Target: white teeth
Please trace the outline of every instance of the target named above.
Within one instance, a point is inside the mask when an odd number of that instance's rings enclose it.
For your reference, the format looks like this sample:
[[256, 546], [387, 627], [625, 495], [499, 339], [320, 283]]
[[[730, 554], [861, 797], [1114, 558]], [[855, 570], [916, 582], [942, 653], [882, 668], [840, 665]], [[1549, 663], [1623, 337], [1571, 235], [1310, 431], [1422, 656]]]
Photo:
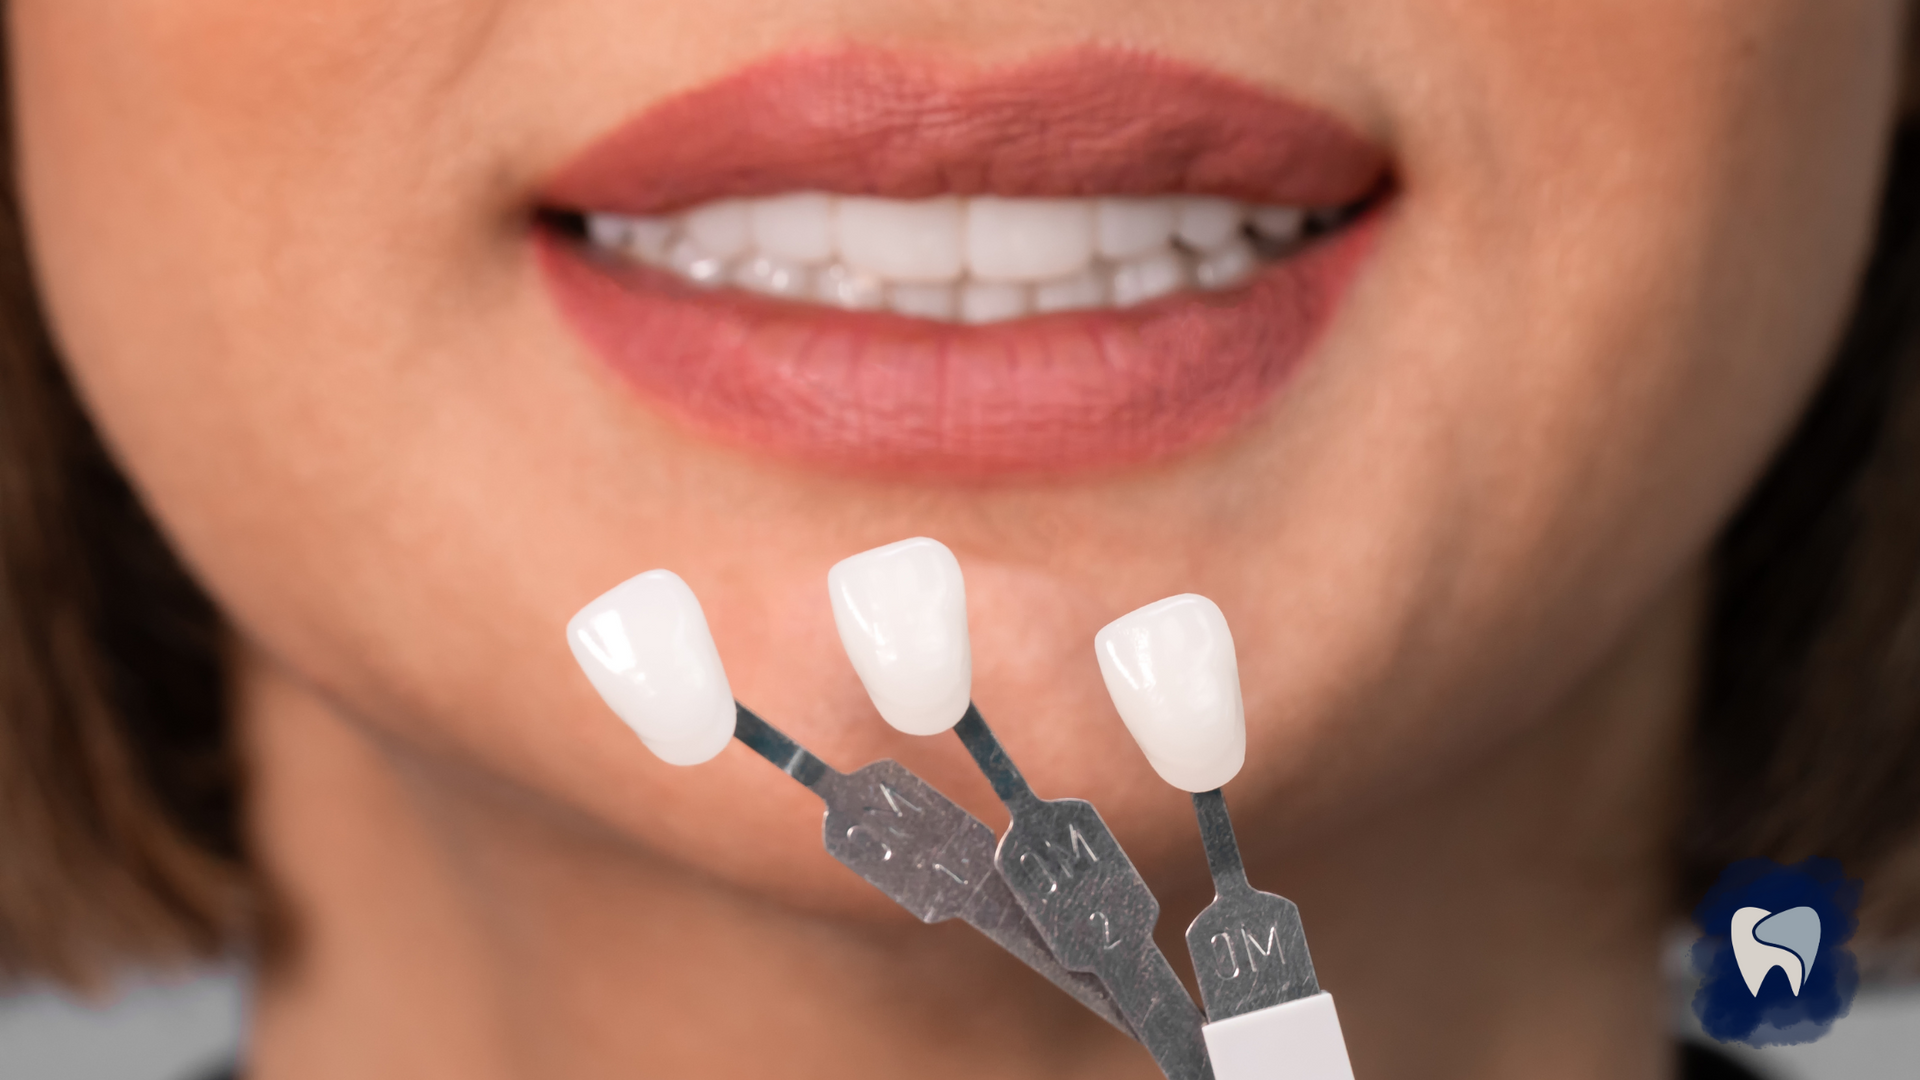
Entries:
[[1229, 200], [1217, 198], [1188, 198], [1180, 200], [1175, 233], [1178, 239], [1189, 247], [1201, 251], [1210, 251], [1223, 246], [1238, 235], [1245, 212], [1237, 204]]
[[840, 256], [852, 268], [897, 282], [922, 283], [955, 281], [964, 270], [960, 234], [965, 205], [959, 198], [945, 197], [921, 200], [898, 200], [863, 197], [841, 197], [835, 217], [835, 233]]
[[1171, 785], [1194, 793], [1221, 787], [1240, 771], [1245, 759], [1245, 717], [1232, 638], [1223, 614], [1210, 599], [1185, 593], [1138, 609], [1101, 629], [1094, 640], [1098, 663], [1116, 709], [1156, 771]]
[[677, 574], [656, 569], [630, 579], [585, 606], [568, 622], [567, 635], [573, 655], [607, 704], [657, 756], [674, 765], [692, 765], [707, 761], [724, 749], [734, 730], [735, 707], [726, 675], [697, 598]]
[[889, 310], [912, 317], [980, 324], [1086, 309], [1135, 306], [1187, 288], [1227, 290], [1252, 280], [1264, 260], [1294, 248], [1316, 224], [1338, 223], [1321, 211], [1280, 205], [1251, 206], [1220, 197], [1184, 195], [1068, 198], [944, 197], [910, 200], [797, 192], [761, 198], [717, 200], [672, 216], [585, 215], [586, 239], [600, 250], [671, 272], [696, 285], [733, 287], [790, 300], [858, 311]]
[[880, 714], [894, 727], [909, 734], [932, 735], [949, 729], [966, 713], [971, 693], [971, 660], [963, 576], [953, 553], [938, 541], [917, 537], [868, 551], [837, 563], [828, 573], [828, 586], [835, 620], [844, 649]]
[[1219, 290], [1235, 286], [1250, 278], [1257, 268], [1258, 260], [1252, 246], [1245, 241], [1237, 238], [1195, 260], [1193, 267], [1194, 282], [1202, 289]]
[[721, 200], [700, 206], [688, 212], [685, 219], [686, 234], [707, 254], [718, 259], [732, 259], [746, 252], [753, 243], [747, 204], [739, 200]]
[[1074, 274], [1087, 268], [1093, 255], [1093, 207], [1086, 199], [1016, 199], [982, 196], [969, 200], [966, 217], [966, 257], [968, 270], [974, 277], [990, 281], [1034, 282]]
[[750, 205], [751, 241], [760, 253], [778, 259], [801, 264], [814, 264], [828, 262], [834, 256], [833, 219], [834, 201], [831, 196], [819, 193], [797, 193], [752, 201]]
[[964, 322], [976, 324], [1003, 321], [1021, 316], [1027, 312], [1029, 305], [1028, 288], [1017, 283], [973, 282], [963, 286], [960, 296], [961, 318]]
[[1096, 225], [1097, 249], [1100, 255], [1110, 260], [1123, 260], [1165, 248], [1174, 236], [1177, 209], [1176, 200], [1169, 198], [1104, 198], [1096, 200]]
[[1045, 313], [1088, 309], [1101, 306], [1106, 300], [1106, 285], [1103, 276], [1088, 269], [1075, 275], [1034, 286], [1033, 307], [1035, 311]]
[[888, 306], [898, 314], [944, 321], [953, 319], [958, 309], [957, 287], [949, 284], [904, 283], [893, 285], [888, 291]]
[[821, 269], [816, 275], [814, 295], [821, 302], [849, 310], [877, 310], [886, 307], [886, 285], [881, 279], [855, 271], [837, 263]]
[[725, 259], [711, 255], [703, 247], [689, 236], [675, 242], [667, 254], [667, 265], [681, 276], [696, 284], [707, 286], [719, 285], [725, 280], [728, 265]]
[[739, 264], [734, 276], [734, 282], [744, 288], [770, 296], [797, 298], [809, 295], [811, 282], [807, 268], [767, 256], [757, 256]]
[[1186, 261], [1173, 251], [1161, 251], [1119, 265], [1114, 269], [1111, 284], [1111, 302], [1117, 307], [1130, 307], [1174, 292], [1186, 284]]

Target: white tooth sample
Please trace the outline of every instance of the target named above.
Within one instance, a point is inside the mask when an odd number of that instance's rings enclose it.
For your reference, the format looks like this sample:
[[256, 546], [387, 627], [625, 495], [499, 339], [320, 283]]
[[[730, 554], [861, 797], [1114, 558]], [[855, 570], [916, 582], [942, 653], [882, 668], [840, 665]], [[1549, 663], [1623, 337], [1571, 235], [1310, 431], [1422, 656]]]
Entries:
[[1048, 313], [1095, 308], [1103, 305], [1106, 297], [1105, 283], [1101, 275], [1089, 269], [1072, 276], [1038, 284], [1034, 287], [1033, 307], [1036, 312]]
[[1224, 246], [1238, 236], [1243, 218], [1243, 212], [1239, 204], [1225, 198], [1188, 196], [1177, 199], [1176, 235], [1181, 242], [1198, 251], [1209, 251]]
[[964, 205], [957, 197], [904, 200], [840, 196], [834, 217], [835, 242], [841, 259], [852, 268], [895, 282], [924, 283], [954, 281], [963, 271], [962, 236]]
[[698, 600], [682, 579], [667, 570], [653, 570], [628, 580], [586, 605], [570, 621], [566, 632], [573, 655], [607, 704], [657, 756], [674, 765], [696, 765], [717, 756], [732, 737], [736, 712], [728, 680]]
[[803, 192], [752, 200], [748, 205], [752, 245], [760, 254], [791, 263], [814, 264], [830, 261], [834, 254], [832, 197], [822, 193]]
[[745, 253], [752, 245], [747, 203], [743, 200], [725, 199], [704, 204], [687, 212], [684, 217], [685, 232], [709, 254], [720, 259], [732, 259]]
[[1203, 289], [1216, 290], [1229, 288], [1243, 283], [1251, 278], [1257, 266], [1257, 258], [1250, 244], [1243, 240], [1236, 240], [1195, 260], [1193, 270], [1194, 281]]
[[1093, 255], [1093, 213], [1089, 200], [1072, 198], [1009, 198], [978, 196], [968, 200], [965, 227], [967, 268], [974, 277], [991, 281], [1033, 282], [1070, 275], [1087, 267]]
[[1118, 713], [1156, 771], [1169, 784], [1193, 793], [1220, 788], [1240, 771], [1245, 759], [1245, 718], [1233, 641], [1223, 614], [1210, 599], [1187, 593], [1144, 606], [1105, 626], [1094, 638], [1100, 670]]
[[1300, 238], [1305, 229], [1306, 213], [1302, 208], [1285, 206], [1261, 206], [1252, 211], [1251, 222], [1256, 232], [1269, 241], [1276, 243], [1290, 243]]
[[971, 693], [971, 659], [963, 577], [955, 556], [943, 544], [928, 538], [913, 538], [852, 556], [829, 569], [828, 587], [837, 628], [848, 657], [879, 712], [889, 724], [908, 734], [933, 735], [951, 728], [966, 713]]
[[632, 232], [632, 219], [614, 214], [593, 213], [585, 215], [585, 225], [587, 237], [592, 245], [609, 250], [625, 250]]
[[814, 284], [814, 296], [822, 302], [848, 310], [878, 310], [887, 306], [887, 291], [884, 282], [878, 278], [853, 270], [842, 264], [834, 263], [816, 272]]
[[746, 260], [734, 272], [735, 283], [749, 290], [776, 297], [795, 298], [807, 296], [811, 285], [809, 272], [806, 267], [762, 255]]
[[898, 314], [938, 320], [953, 320], [958, 310], [958, 289], [952, 284], [927, 284], [905, 283], [892, 285], [888, 291], [888, 306]]
[[1166, 247], [1171, 241], [1175, 230], [1176, 207], [1174, 200], [1162, 197], [1133, 197], [1129, 198], [1102, 198], [1095, 201], [1096, 249], [1102, 257], [1112, 260], [1130, 259]]
[[1016, 283], [970, 282], [960, 288], [960, 317], [963, 322], [978, 324], [1009, 320], [1026, 314], [1029, 307], [1028, 288]]
[[714, 256], [691, 238], [683, 237], [674, 243], [667, 255], [667, 264], [676, 273], [694, 283], [705, 286], [716, 286], [724, 283], [727, 275], [727, 261]]
[[1186, 283], [1186, 266], [1182, 256], [1169, 250], [1155, 253], [1120, 264], [1113, 269], [1110, 284], [1111, 302], [1117, 307], [1130, 307], [1179, 290]]

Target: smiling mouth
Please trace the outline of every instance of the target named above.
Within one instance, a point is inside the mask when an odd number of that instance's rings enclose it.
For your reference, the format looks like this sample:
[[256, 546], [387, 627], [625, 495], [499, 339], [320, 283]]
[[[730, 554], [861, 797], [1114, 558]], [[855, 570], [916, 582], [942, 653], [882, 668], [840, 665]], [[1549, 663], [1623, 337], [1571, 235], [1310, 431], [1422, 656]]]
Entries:
[[889, 311], [903, 316], [978, 325], [1062, 312], [1130, 308], [1188, 290], [1223, 292], [1248, 283], [1262, 266], [1299, 252], [1357, 216], [1360, 208], [1259, 205], [1206, 195], [1057, 198], [945, 197], [913, 200], [800, 192], [756, 198], [715, 200], [670, 215], [573, 214], [554, 224], [585, 241], [599, 256], [671, 273], [682, 283], [705, 288], [736, 288], [763, 296], [850, 311]]
[[1132, 52], [1086, 47], [1003, 70], [963, 71], [867, 48], [778, 57], [658, 105], [583, 154], [545, 187], [535, 236], [541, 264], [559, 308], [606, 365], [654, 409], [721, 441], [847, 472], [978, 478], [1122, 467], [1163, 458], [1217, 439], [1260, 409], [1301, 364], [1357, 272], [1394, 190], [1385, 152], [1323, 113], [1216, 74]]

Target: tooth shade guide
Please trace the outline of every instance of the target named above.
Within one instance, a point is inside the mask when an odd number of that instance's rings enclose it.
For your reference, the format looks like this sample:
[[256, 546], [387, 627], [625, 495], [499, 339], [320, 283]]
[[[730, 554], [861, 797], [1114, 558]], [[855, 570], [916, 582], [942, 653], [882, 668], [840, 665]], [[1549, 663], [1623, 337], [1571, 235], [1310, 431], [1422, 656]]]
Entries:
[[1089, 975], [1068, 970], [1052, 953], [993, 866], [993, 831], [909, 770], [893, 761], [874, 762], [851, 773], [840, 773], [746, 707], [736, 704], [734, 738], [814, 793], [827, 805], [822, 835], [828, 853], [925, 923], [962, 919], [1124, 1033], [1135, 1034], [1104, 985]]
[[795, 192], [758, 198], [718, 200], [677, 214], [652, 216], [584, 214], [579, 233], [598, 251], [674, 274], [697, 286], [736, 289], [775, 300], [856, 311], [890, 310], [905, 317], [980, 325], [1067, 312], [1136, 306], [1177, 292], [1231, 290], [1251, 280], [1264, 263], [1286, 257], [1317, 234], [1342, 224], [1341, 213], [1186, 195], [1070, 198], [947, 197], [901, 200]]

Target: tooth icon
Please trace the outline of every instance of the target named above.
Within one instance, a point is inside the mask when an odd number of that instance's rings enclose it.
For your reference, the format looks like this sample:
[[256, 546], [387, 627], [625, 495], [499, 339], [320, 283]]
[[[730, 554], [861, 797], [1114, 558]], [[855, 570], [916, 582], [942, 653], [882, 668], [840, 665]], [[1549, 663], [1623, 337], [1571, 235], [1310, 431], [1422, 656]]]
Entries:
[[1793, 994], [1798, 997], [1807, 973], [1818, 950], [1821, 933], [1819, 915], [1812, 907], [1802, 906], [1775, 913], [1762, 908], [1749, 906], [1738, 909], [1732, 917], [1730, 931], [1736, 962], [1753, 996], [1757, 997], [1767, 974], [1776, 966], [1785, 973]]

